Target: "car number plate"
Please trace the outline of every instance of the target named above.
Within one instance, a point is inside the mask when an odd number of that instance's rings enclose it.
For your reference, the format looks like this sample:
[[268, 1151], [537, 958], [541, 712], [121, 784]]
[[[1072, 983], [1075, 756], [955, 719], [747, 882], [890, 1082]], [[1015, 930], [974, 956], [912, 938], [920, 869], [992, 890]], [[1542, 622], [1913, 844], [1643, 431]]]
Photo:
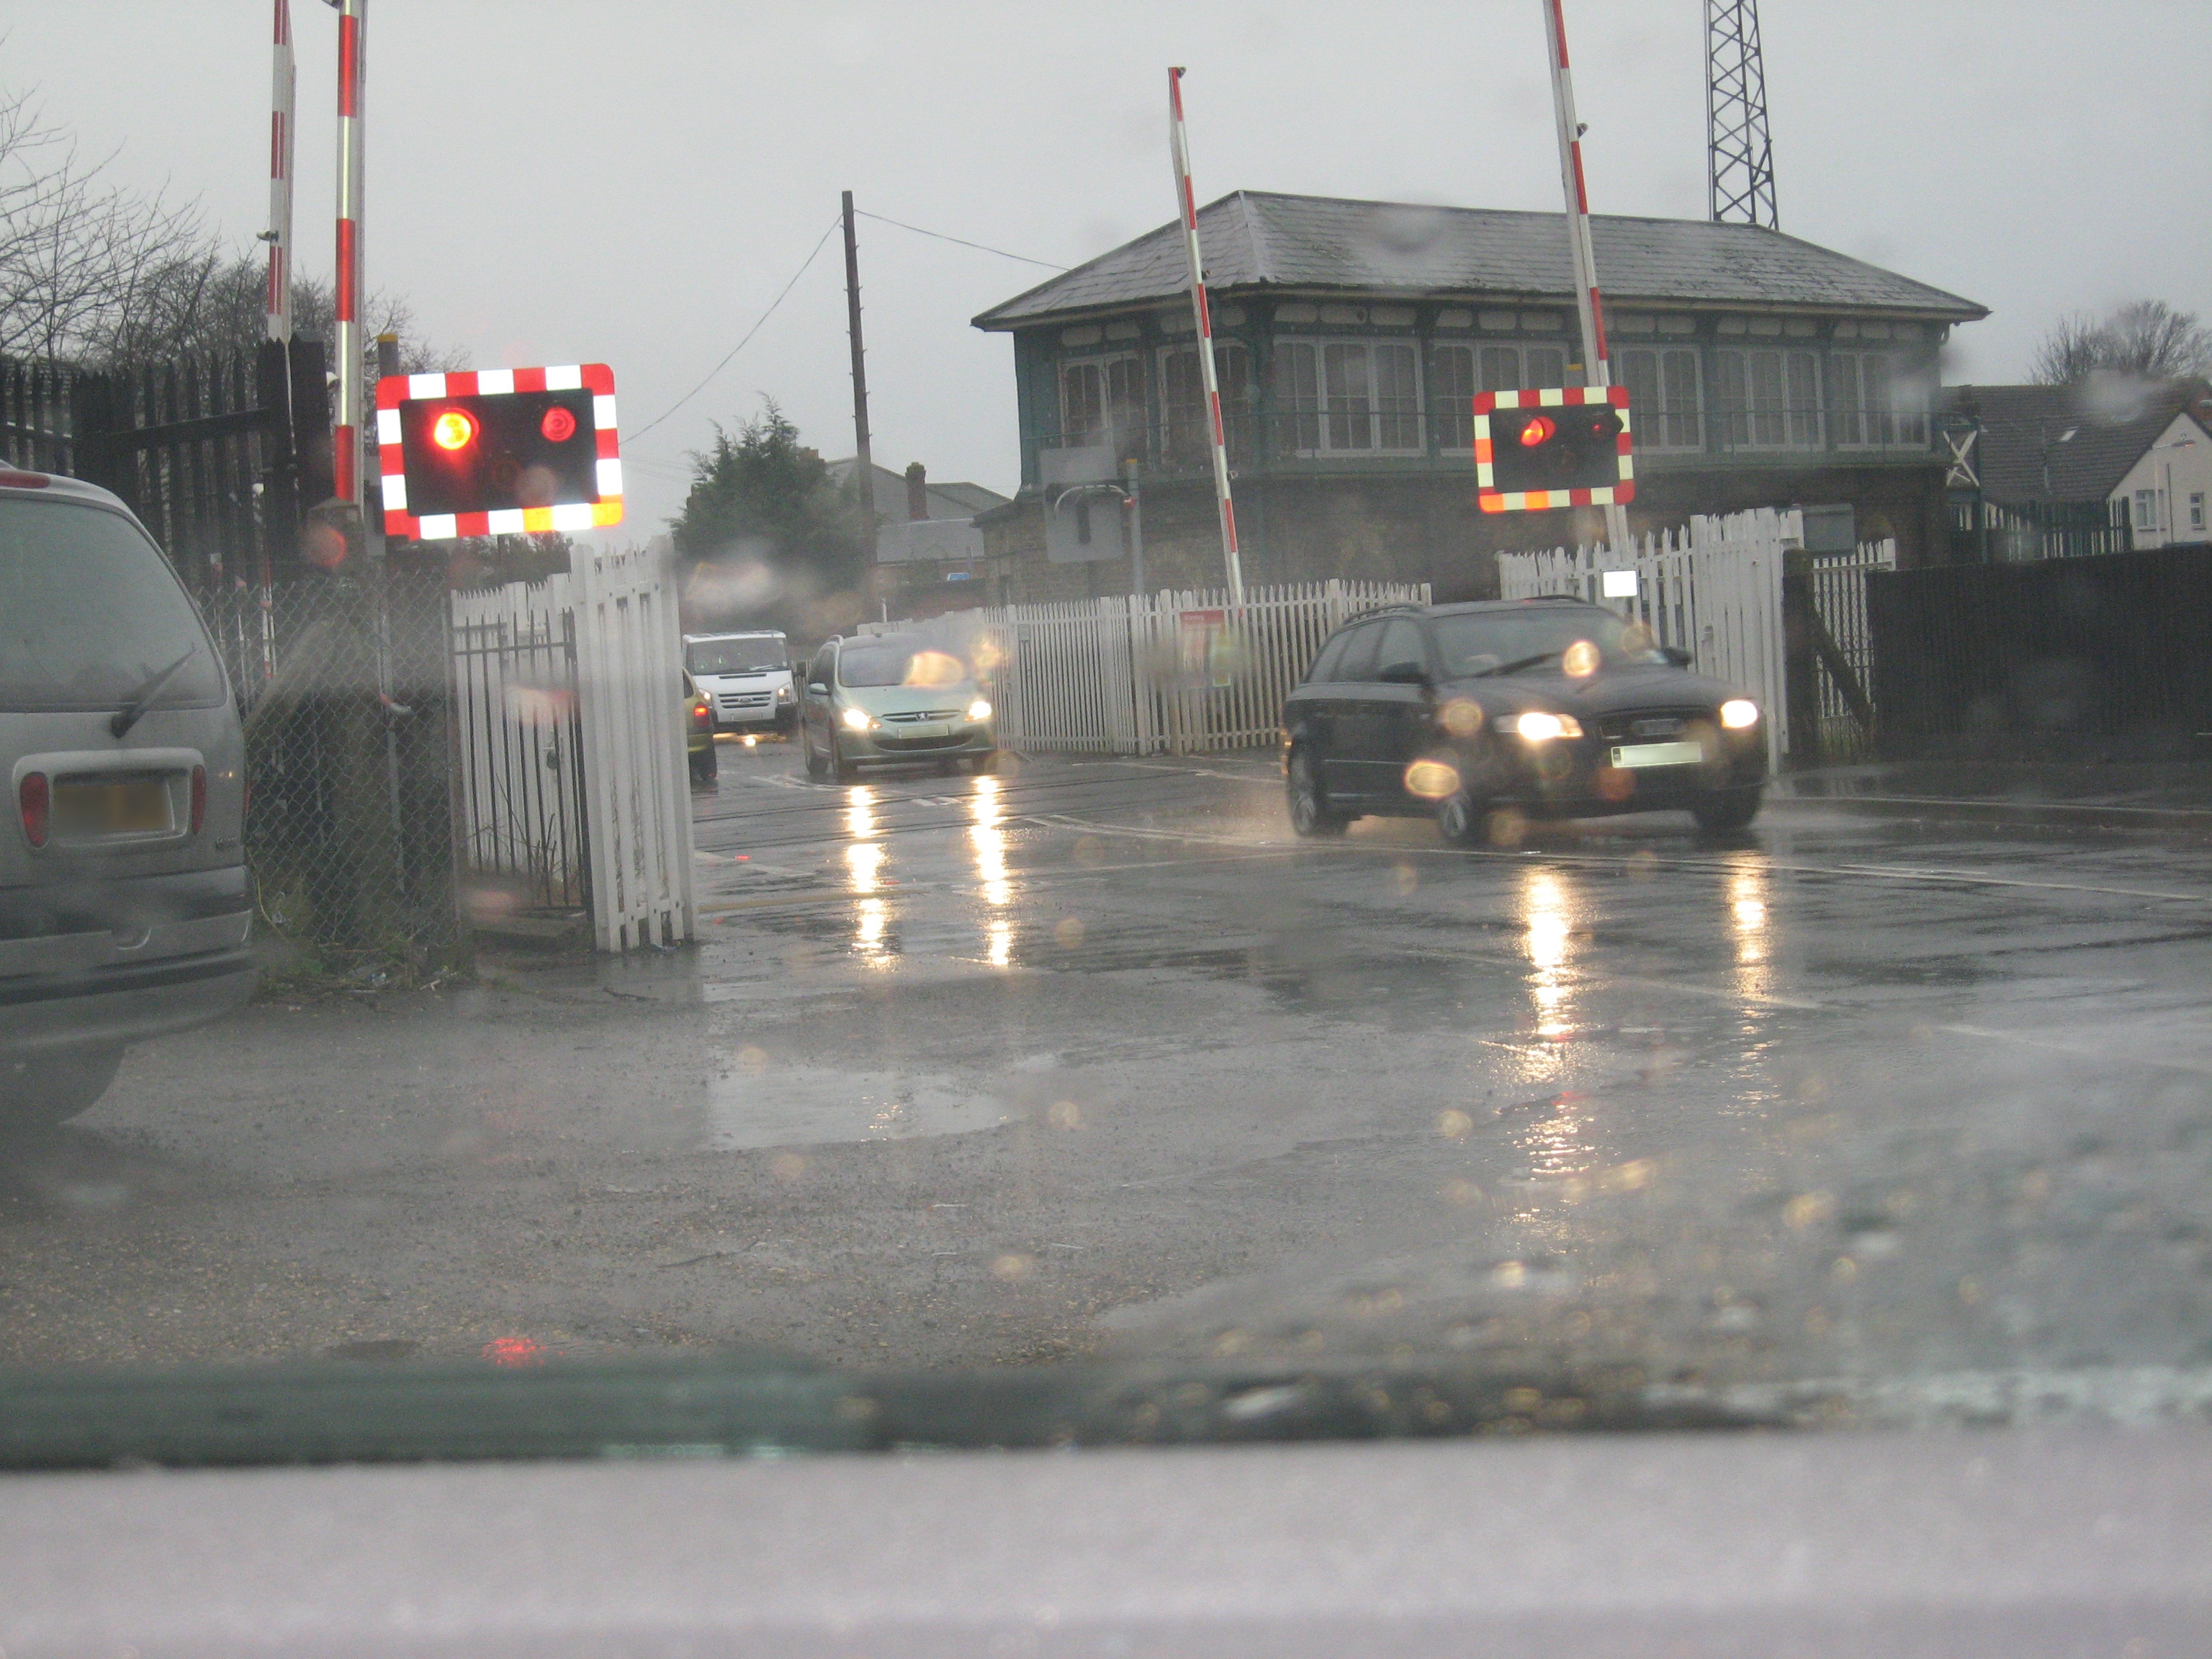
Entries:
[[58, 830], [64, 835], [95, 836], [168, 832], [174, 828], [170, 792], [164, 781], [153, 780], [59, 781], [53, 790], [53, 814]]
[[1705, 758], [1703, 744], [1694, 741], [1676, 741], [1663, 743], [1618, 746], [1611, 750], [1611, 765], [1619, 768], [1644, 768], [1702, 763]]

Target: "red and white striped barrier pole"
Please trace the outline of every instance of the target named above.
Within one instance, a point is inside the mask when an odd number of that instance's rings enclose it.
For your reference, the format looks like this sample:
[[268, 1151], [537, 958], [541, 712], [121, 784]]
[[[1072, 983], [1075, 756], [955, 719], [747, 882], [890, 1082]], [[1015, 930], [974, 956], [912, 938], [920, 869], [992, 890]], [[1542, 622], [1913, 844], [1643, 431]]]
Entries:
[[334, 495], [358, 508], [362, 503], [362, 438], [365, 364], [359, 316], [362, 264], [361, 234], [363, 189], [363, 43], [365, 0], [339, 0], [337, 203], [333, 347], [338, 392], [333, 457]]
[[274, 0], [274, 27], [270, 217], [265, 239], [269, 245], [265, 325], [267, 338], [289, 344], [293, 334], [292, 272], [293, 207], [293, 172], [295, 142], [296, 79], [289, 0]]
[[1209, 307], [1206, 294], [1180, 83], [1184, 70], [1170, 68], [1171, 147], [1190, 273], [1191, 291], [1198, 338], [1198, 362], [1210, 425], [1212, 465], [1227, 584], [1232, 605], [1243, 607], [1243, 587]]
[[[1564, 0], [1542, 0], [1550, 56], [1556, 118], [1587, 386], [1601, 388], [1611, 385], [1609, 361], [1592, 243], [1579, 126], [1576, 114], [1563, 12]], [[1626, 507], [1615, 504], [1605, 507], [1607, 544], [1617, 550], [1626, 550], [1627, 542]]]

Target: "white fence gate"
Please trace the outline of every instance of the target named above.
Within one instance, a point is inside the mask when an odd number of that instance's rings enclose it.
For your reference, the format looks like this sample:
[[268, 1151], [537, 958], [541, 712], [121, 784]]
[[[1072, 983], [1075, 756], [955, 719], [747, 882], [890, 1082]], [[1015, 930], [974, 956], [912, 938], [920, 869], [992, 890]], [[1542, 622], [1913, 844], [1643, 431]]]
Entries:
[[878, 624], [864, 631], [914, 633], [938, 640], [977, 665], [990, 684], [1000, 743], [1020, 750], [1115, 753], [1191, 753], [1261, 746], [1277, 740], [1284, 702], [1330, 633], [1351, 617], [1387, 604], [1426, 604], [1428, 586], [1331, 580], [1320, 583], [1248, 589], [1241, 607], [1224, 591], [1183, 591], [1060, 604], [991, 608], [921, 622]]
[[[1860, 697], [1871, 701], [1873, 655], [1866, 601], [1866, 574], [1872, 569], [1893, 570], [1898, 567], [1894, 539], [1861, 544], [1851, 553], [1814, 556], [1810, 561], [1812, 603]], [[1821, 757], [1828, 761], [1868, 757], [1873, 752], [1872, 738], [1863, 715], [1871, 708], [1853, 709], [1850, 694], [1825, 655], [1815, 653]]]
[[462, 856], [471, 866], [501, 876], [522, 872], [526, 894], [556, 905], [570, 897], [587, 898], [596, 948], [611, 952], [689, 940], [696, 928], [691, 830], [676, 586], [665, 540], [619, 554], [577, 550], [570, 574], [454, 596], [452, 613]]
[[[1687, 536], [1671, 532], [1633, 539], [1625, 550], [1600, 546], [1498, 556], [1502, 598], [1516, 599], [1564, 592], [1610, 606], [1647, 624], [1660, 643], [1691, 652], [1699, 671], [1750, 692], [1765, 714], [1770, 766], [1778, 769], [1790, 749], [1781, 593], [1784, 550], [1801, 544], [1800, 514], [1761, 509], [1723, 518], [1693, 517]], [[1605, 572], [1634, 571], [1634, 594], [1606, 594]]]

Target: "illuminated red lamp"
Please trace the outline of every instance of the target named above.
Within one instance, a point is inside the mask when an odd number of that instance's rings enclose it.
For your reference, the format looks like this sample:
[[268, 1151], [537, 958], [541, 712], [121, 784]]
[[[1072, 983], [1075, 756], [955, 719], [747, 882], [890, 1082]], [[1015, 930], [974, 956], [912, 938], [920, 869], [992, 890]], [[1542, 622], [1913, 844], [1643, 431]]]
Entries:
[[450, 452], [462, 450], [475, 440], [477, 424], [467, 413], [457, 409], [450, 409], [440, 413], [433, 422], [431, 434], [434, 441], [439, 447]]
[[1556, 422], [1549, 416], [1539, 415], [1529, 419], [1523, 427], [1519, 436], [1519, 441], [1525, 447], [1534, 447], [1548, 441], [1556, 433]]
[[541, 422], [541, 434], [547, 441], [556, 443], [567, 442], [577, 431], [577, 421], [573, 412], [565, 407], [556, 405], [546, 409]]

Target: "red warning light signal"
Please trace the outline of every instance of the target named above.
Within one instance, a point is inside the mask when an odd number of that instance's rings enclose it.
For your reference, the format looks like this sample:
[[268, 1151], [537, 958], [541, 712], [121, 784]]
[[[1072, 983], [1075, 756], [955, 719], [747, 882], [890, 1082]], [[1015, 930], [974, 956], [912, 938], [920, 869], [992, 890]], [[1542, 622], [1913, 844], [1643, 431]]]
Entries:
[[1526, 511], [1626, 503], [1635, 495], [1628, 392], [1622, 386], [1528, 389], [1478, 393], [1474, 401], [1474, 447], [1478, 486], [1477, 504], [1483, 512]]
[[378, 430], [386, 534], [422, 539], [581, 530], [623, 521], [623, 489], [611, 370], [601, 363], [553, 368], [384, 377], [378, 385]]
[[431, 422], [432, 441], [441, 448], [451, 452], [464, 449], [476, 438], [477, 424], [465, 413], [457, 409], [449, 409], [438, 414]]

